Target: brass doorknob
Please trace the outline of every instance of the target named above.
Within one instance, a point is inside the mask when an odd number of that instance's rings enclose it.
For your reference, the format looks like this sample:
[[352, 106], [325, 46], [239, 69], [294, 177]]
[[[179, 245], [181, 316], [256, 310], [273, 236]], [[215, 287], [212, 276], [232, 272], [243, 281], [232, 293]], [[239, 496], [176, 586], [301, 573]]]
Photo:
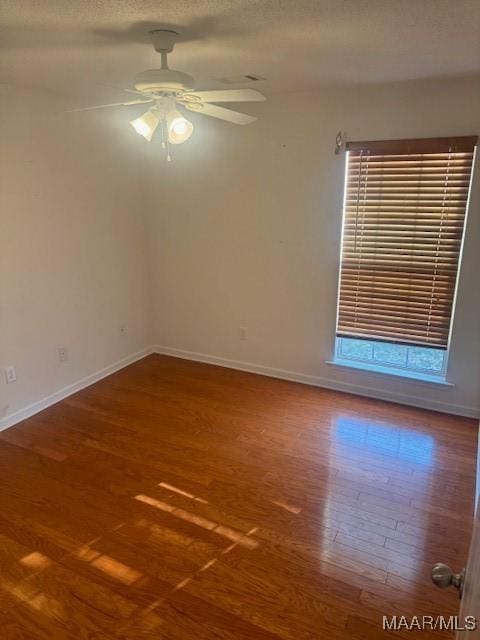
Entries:
[[465, 576], [465, 569], [456, 575], [449, 566], [443, 563], [436, 563], [432, 568], [431, 575], [432, 581], [438, 588], [445, 588], [452, 586], [456, 588], [461, 596], [463, 588]]

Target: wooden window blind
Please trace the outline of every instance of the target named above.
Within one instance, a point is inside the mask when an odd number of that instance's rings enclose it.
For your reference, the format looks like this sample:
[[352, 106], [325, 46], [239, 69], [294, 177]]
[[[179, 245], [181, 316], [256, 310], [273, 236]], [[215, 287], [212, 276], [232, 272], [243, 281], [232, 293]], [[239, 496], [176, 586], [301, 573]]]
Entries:
[[365, 142], [351, 142], [347, 144], [347, 175], [345, 189], [343, 235], [338, 311], [337, 336], [374, 339], [447, 349], [474, 154], [477, 137], [451, 138]]

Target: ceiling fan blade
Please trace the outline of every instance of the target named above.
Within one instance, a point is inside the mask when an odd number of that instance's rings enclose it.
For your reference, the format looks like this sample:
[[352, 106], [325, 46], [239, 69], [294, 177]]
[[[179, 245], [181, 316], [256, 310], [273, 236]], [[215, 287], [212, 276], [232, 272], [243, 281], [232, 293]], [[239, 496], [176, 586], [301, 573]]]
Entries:
[[136, 100], [127, 102], [123, 102], [106, 104], [98, 105], [87, 107], [82, 108], [70, 109], [63, 112], [67, 113], [88, 111], [106, 108], [120, 106], [129, 106], [141, 104], [147, 104], [153, 102], [153, 99], [146, 100]]
[[262, 101], [266, 100], [265, 96], [260, 92], [253, 89], [234, 89], [230, 90], [194, 91], [190, 93], [201, 98], [203, 102], [241, 102]]
[[256, 117], [245, 114], [229, 109], [206, 103], [205, 104], [197, 103], [183, 105], [188, 109], [193, 112], [227, 121], [239, 125], [245, 125], [255, 121]]
[[100, 82], [95, 83], [99, 86], [101, 86], [116, 90], [146, 97], [153, 97], [151, 98], [155, 97], [147, 92], [143, 92], [131, 89], [120, 87]]

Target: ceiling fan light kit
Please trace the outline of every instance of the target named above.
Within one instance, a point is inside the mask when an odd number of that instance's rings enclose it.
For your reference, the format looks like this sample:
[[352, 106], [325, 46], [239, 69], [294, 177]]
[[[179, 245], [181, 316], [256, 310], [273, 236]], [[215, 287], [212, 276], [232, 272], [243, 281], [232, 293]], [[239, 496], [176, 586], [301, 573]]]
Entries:
[[160, 122], [160, 120], [156, 114], [151, 110], [149, 110], [141, 116], [129, 122], [131, 125], [138, 134], [143, 136], [146, 140], [150, 142]]
[[172, 144], [181, 144], [190, 138], [194, 129], [193, 124], [176, 110], [172, 110], [167, 115], [166, 120], [168, 135], [168, 141]]
[[183, 72], [169, 69], [167, 55], [172, 52], [179, 33], [168, 30], [155, 30], [150, 33], [153, 46], [161, 55], [161, 68], [144, 71], [136, 75], [134, 83], [135, 90], [124, 90], [130, 93], [138, 94], [140, 98], [130, 101], [72, 110], [83, 111], [118, 106], [131, 106], [141, 104], [148, 104], [152, 105], [144, 114], [129, 122], [135, 131], [150, 143], [159, 128], [161, 135], [162, 147], [166, 149], [167, 160], [171, 159], [169, 151], [169, 144], [182, 144], [190, 138], [194, 129], [193, 124], [179, 112], [178, 106], [199, 114], [205, 115], [239, 125], [244, 125], [256, 121], [255, 117], [210, 103], [264, 101], [265, 97], [258, 91], [251, 89], [216, 90], [208, 91], [195, 91], [194, 78]]

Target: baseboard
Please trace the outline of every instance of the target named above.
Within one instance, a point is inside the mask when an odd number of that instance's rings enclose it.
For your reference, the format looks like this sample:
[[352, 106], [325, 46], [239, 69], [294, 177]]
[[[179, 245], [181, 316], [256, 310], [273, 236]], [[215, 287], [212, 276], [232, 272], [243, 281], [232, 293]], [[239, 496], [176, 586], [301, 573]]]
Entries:
[[154, 352], [152, 348], [149, 347], [119, 360], [71, 384], [60, 389], [52, 394], [37, 401], [19, 410], [0, 419], [0, 432], [35, 414], [90, 385], [115, 372], [137, 361]]
[[478, 419], [480, 412], [480, 408], [454, 404], [433, 400], [418, 396], [368, 387], [351, 383], [340, 382], [334, 379], [319, 377], [251, 363], [168, 347], [157, 345], [152, 348], [152, 352], [184, 359], [196, 361], [281, 379], [338, 391], [345, 392], [376, 399], [389, 401], [410, 406]]
[[111, 374], [153, 353], [161, 354], [189, 360], [201, 362], [271, 377], [329, 389], [431, 410], [474, 418], [478, 418], [480, 412], [478, 408], [432, 400], [420, 397], [377, 389], [354, 384], [341, 382], [331, 379], [230, 359], [157, 345], [143, 349], [97, 371], [19, 410], [0, 419], [0, 432], [33, 415]]

